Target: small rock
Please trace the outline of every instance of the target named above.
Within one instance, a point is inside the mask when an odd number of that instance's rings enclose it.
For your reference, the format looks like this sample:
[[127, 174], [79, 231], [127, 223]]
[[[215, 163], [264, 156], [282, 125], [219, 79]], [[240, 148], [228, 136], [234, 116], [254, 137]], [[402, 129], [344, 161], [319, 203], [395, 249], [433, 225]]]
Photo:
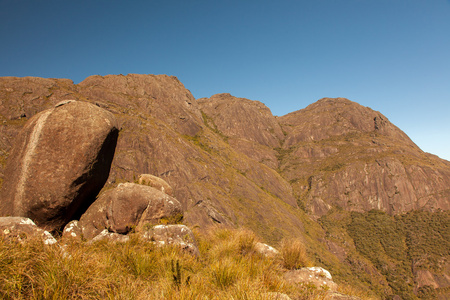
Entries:
[[337, 290], [337, 284], [333, 281], [330, 273], [326, 270], [320, 267], [311, 267], [309, 268], [302, 268], [297, 270], [293, 270], [289, 271], [284, 274], [284, 278], [288, 281], [294, 283], [309, 283], [313, 284], [317, 287], [328, 286], [332, 290]]
[[110, 240], [108, 241], [123, 243], [129, 241], [129, 236], [116, 233], [110, 232], [106, 229], [99, 234], [90, 241], [90, 243], [91, 243], [104, 240]]
[[173, 197], [173, 190], [171, 186], [164, 180], [160, 178], [150, 174], [141, 174], [138, 179], [138, 184], [147, 185], [155, 188]]
[[28, 238], [37, 237], [41, 237], [44, 243], [44, 244], [51, 245], [57, 243], [57, 241], [49, 232], [39, 228], [36, 225], [31, 219], [23, 217], [0, 217], [0, 236], [8, 238], [14, 238], [21, 242], [22, 242]]
[[190, 228], [184, 225], [158, 225], [153, 227], [142, 233], [142, 237], [149, 240], [154, 242], [158, 245], [179, 245], [183, 249], [196, 256], [199, 256], [200, 253], [197, 246], [195, 238]]
[[255, 250], [259, 253], [267, 257], [274, 257], [279, 254], [279, 251], [269, 245], [265, 244], [266, 243], [257, 242], [255, 245]]
[[291, 300], [291, 298], [287, 295], [283, 293], [275, 292], [268, 292], [264, 294], [264, 299], [271, 300]]
[[82, 238], [82, 231], [78, 224], [78, 221], [76, 220], [72, 220], [74, 221], [70, 221], [65, 227], [62, 234], [62, 238], [65, 239], [72, 239], [81, 240]]

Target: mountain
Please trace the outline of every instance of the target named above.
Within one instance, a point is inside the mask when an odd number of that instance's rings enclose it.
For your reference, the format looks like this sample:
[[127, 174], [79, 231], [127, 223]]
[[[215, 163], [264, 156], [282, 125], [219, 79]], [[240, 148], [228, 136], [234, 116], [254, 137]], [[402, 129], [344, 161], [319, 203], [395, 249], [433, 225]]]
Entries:
[[298, 198], [316, 216], [324, 215], [331, 207], [341, 207], [346, 210], [357, 211], [381, 210], [394, 215], [418, 209], [433, 211], [441, 209], [447, 211], [450, 207], [450, 163], [435, 156], [423, 152], [399, 129], [380, 113], [343, 98], [332, 99], [324, 98], [306, 108], [281, 117], [279, 121], [286, 135], [282, 149], [280, 172], [291, 183]]
[[[196, 100], [176, 77], [163, 75], [128, 75], [90, 76], [78, 85], [67, 79], [57, 79], [0, 77], [0, 183], [6, 174], [4, 167], [15, 137], [28, 119], [37, 113], [53, 106], [61, 100], [72, 99], [93, 103], [113, 113], [118, 121], [120, 130], [110, 174], [105, 189], [123, 182], [135, 182], [140, 174], [152, 174], [162, 178], [173, 187], [175, 197], [183, 206], [184, 222], [192, 227], [206, 228], [213, 225], [250, 228], [267, 242], [275, 244], [285, 237], [301, 237], [309, 246], [308, 250], [318, 263], [327, 267], [341, 280], [367, 287], [384, 296], [401, 293], [404, 288], [406, 296], [424, 286], [433, 285], [430, 280], [419, 282], [424, 275], [419, 270], [430, 270], [428, 276], [448, 275], [448, 253], [437, 251], [433, 257], [446, 262], [438, 265], [418, 267], [402, 280], [413, 282], [405, 287], [395, 287], [387, 276], [369, 253], [364, 251], [367, 241], [358, 239], [361, 235], [355, 224], [364, 224], [375, 209], [396, 228], [400, 226], [396, 218], [410, 212], [422, 210], [430, 214], [427, 221], [438, 215], [439, 224], [446, 224], [449, 215], [441, 212], [450, 209], [450, 162], [422, 151], [399, 129], [380, 113], [343, 98], [324, 98], [301, 110], [276, 118], [263, 103], [223, 94]], [[450, 286], [445, 280], [436, 280], [438, 289]], [[408, 249], [406, 230], [402, 231], [403, 245]], [[402, 258], [389, 263], [404, 262], [411, 258]], [[415, 258], [417, 262], [427, 254], [422, 253]], [[438, 236], [441, 231], [429, 231]]]

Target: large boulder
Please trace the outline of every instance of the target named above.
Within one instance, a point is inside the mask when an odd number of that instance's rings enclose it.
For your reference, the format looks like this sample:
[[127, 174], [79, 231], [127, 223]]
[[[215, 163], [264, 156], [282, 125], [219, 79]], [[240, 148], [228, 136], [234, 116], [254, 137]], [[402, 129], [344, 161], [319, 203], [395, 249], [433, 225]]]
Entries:
[[104, 192], [99, 197], [82, 216], [78, 224], [82, 228], [83, 237], [87, 239], [92, 239], [106, 229], [110, 232], [122, 234], [126, 234], [133, 230], [138, 230], [148, 224], [153, 225], [162, 222], [170, 222], [182, 217], [182, 209], [179, 201], [155, 188], [149, 186], [130, 183], [123, 183], [114, 188]]
[[7, 162], [0, 204], [0, 215], [7, 216], [21, 216], [30, 218], [40, 227], [50, 231], [61, 230], [70, 220], [79, 218], [94, 200], [108, 178], [111, 164], [114, 155], [118, 134], [115, 117], [109, 112], [95, 105], [85, 102], [68, 100], [59, 103], [53, 108], [37, 114], [30, 119], [17, 137], [12, 151]]

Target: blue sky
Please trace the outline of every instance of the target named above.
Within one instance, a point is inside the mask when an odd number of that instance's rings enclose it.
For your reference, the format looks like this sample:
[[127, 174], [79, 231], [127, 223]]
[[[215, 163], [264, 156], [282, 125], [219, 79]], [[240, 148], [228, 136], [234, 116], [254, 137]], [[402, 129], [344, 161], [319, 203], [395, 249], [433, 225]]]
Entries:
[[176, 75], [197, 99], [224, 92], [265, 103], [275, 115], [282, 115], [305, 107], [323, 97], [344, 97], [381, 112], [406, 133], [424, 150], [450, 161], [450, 0], [328, 0], [288, 1], [242, 0], [238, 1], [202, 0], [183, 1], [67, 0], [0, 0], [0, 76], [33, 76], [72, 79], [76, 84], [91, 75], [124, 74], [132, 73]]

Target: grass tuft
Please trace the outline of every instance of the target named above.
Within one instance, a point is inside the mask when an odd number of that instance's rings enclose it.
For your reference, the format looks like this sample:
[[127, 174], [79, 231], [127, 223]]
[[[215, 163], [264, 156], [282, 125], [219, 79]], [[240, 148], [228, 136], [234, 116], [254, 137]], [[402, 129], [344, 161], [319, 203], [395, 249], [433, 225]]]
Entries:
[[303, 243], [300, 239], [286, 239], [282, 241], [280, 249], [280, 255], [281, 253], [283, 267], [290, 270], [304, 268], [302, 267], [307, 267], [311, 266], [311, 262], [307, 255], [305, 247]]

